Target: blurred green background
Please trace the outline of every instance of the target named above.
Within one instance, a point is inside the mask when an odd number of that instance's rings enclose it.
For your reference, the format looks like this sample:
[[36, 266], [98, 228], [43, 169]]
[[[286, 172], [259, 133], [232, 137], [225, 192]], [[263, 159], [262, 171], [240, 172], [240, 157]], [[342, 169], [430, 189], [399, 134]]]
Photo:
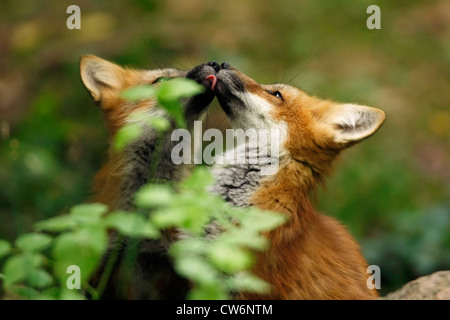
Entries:
[[[450, 2], [445, 0], [349, 1], [340, 0], [218, 1], [199, 0], [135, 1], [69, 1], [1, 0], [0, 12], [0, 238], [10, 240], [31, 229], [32, 223], [64, 211], [89, 197], [92, 177], [106, 158], [107, 137], [100, 113], [81, 84], [78, 63], [81, 55], [91, 53], [118, 63], [140, 68], [174, 67], [188, 70], [196, 64], [212, 60], [228, 62], [262, 83], [289, 82], [314, 95], [343, 102], [351, 102], [378, 107], [386, 112], [387, 120], [377, 134], [344, 153], [335, 166], [335, 173], [328, 179], [327, 188], [318, 190], [315, 200], [318, 209], [341, 220], [360, 242], [369, 263], [380, 266], [382, 275], [382, 295], [419, 276], [450, 267]], [[366, 28], [367, 8], [372, 3], [381, 7], [381, 31]], [[68, 30], [66, 9], [73, 3], [81, 8], [81, 30]], [[223, 116], [215, 104], [209, 116], [207, 126], [223, 126]]]

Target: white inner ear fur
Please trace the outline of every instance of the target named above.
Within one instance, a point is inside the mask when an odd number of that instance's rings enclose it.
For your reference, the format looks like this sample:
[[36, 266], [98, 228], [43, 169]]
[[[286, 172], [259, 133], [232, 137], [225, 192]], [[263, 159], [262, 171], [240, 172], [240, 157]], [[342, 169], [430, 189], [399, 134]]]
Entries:
[[80, 64], [81, 77], [84, 84], [91, 94], [93, 98], [97, 101], [101, 100], [101, 92], [105, 86], [110, 88], [119, 89], [121, 85], [120, 76], [122, 69], [118, 66], [112, 63], [92, 55], [88, 55], [83, 57]]
[[359, 141], [373, 134], [380, 126], [383, 122], [385, 118], [384, 112], [378, 109], [370, 107], [351, 104], [345, 104], [341, 105], [338, 105], [327, 120], [332, 127], [332, 129], [335, 135], [335, 142], [342, 143], [355, 141]]

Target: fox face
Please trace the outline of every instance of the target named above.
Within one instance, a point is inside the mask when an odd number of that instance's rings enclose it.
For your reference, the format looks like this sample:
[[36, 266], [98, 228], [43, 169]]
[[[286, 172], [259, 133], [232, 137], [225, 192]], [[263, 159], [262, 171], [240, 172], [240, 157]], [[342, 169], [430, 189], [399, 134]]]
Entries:
[[205, 87], [204, 93], [182, 100], [182, 104], [188, 125], [200, 117], [214, 97], [211, 87], [215, 81], [215, 75], [219, 67], [214, 61], [207, 64], [200, 65], [188, 71], [184, 71], [170, 68], [150, 70], [139, 70], [127, 68], [123, 68], [113, 63], [92, 55], [86, 55], [81, 58], [80, 65], [80, 71], [82, 82], [96, 103], [100, 105], [104, 115], [106, 125], [110, 133], [113, 134], [126, 123], [128, 116], [134, 112], [146, 111], [150, 111], [157, 108], [157, 101], [151, 99], [132, 103], [121, 98], [121, 91], [139, 85], [153, 85], [157, 86], [160, 82], [173, 78], [182, 77], [192, 79]]
[[[148, 85], [157, 86], [164, 80], [180, 77], [189, 78], [204, 86], [204, 92], [193, 97], [182, 99], [181, 104], [184, 110], [187, 127], [191, 127], [194, 121], [199, 119], [211, 101], [214, 97], [213, 89], [216, 83], [216, 71], [220, 68], [217, 63], [211, 62], [200, 65], [188, 71], [173, 69], [140, 70], [125, 68], [92, 55], [88, 55], [81, 58], [80, 65], [80, 71], [82, 82], [94, 100], [101, 108], [105, 124], [108, 130], [111, 141], [119, 129], [131, 121], [136, 121], [129, 117], [135, 113], [141, 113], [138, 121], [145, 120], [146, 116], [158, 115], [167, 118], [172, 126], [172, 130], [167, 131], [163, 137], [161, 155], [158, 159], [154, 159], [155, 147], [159, 136], [155, 130], [148, 125], [143, 125], [144, 130], [140, 137], [129, 143], [123, 151], [119, 153], [111, 147], [108, 161], [95, 177], [94, 184], [95, 195], [93, 200], [107, 204], [111, 207], [126, 210], [132, 207], [132, 199], [135, 192], [150, 179], [178, 180], [183, 174], [181, 166], [175, 166], [170, 158], [170, 151], [173, 144], [170, 139], [170, 134], [175, 128], [175, 123], [163, 109], [158, 107], [157, 99], [150, 99], [134, 102], [127, 101], [120, 95], [123, 90], [140, 85]], [[156, 164], [155, 173], [149, 172], [151, 165]]]
[[381, 125], [385, 118], [384, 112], [375, 108], [353, 104], [343, 104], [314, 97], [295, 87], [283, 84], [272, 84], [268, 85], [260, 84], [227, 64], [223, 64], [217, 75], [216, 95], [233, 128], [253, 129], [278, 129], [280, 133], [280, 154], [288, 155], [286, 161], [293, 160], [306, 164], [319, 174], [325, 172], [329, 166], [329, 162], [343, 149], [352, 145], [372, 135]]

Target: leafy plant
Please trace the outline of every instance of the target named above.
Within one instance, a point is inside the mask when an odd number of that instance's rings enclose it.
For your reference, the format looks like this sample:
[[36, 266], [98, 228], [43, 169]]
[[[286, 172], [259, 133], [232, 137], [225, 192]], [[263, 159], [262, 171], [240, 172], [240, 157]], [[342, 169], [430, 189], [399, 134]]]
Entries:
[[[26, 299], [85, 299], [85, 292], [95, 299], [100, 298], [110, 275], [112, 262], [105, 270], [97, 287], [91, 287], [89, 281], [108, 249], [108, 231], [114, 231], [122, 237], [137, 239], [158, 239], [168, 228], [178, 228], [184, 235], [183, 239], [173, 243], [169, 251], [173, 259], [176, 272], [193, 282], [193, 288], [188, 295], [188, 299], [229, 299], [231, 292], [249, 291], [266, 294], [271, 287], [249, 271], [255, 261], [253, 251], [264, 250], [269, 245], [263, 233], [274, 229], [285, 221], [285, 216], [252, 208], [235, 208], [230, 206], [221, 198], [208, 192], [206, 188], [214, 181], [207, 168], [199, 167], [175, 189], [173, 185], [148, 183], [135, 194], [135, 210], [128, 212], [118, 211], [108, 212], [109, 208], [101, 203], [80, 204], [72, 207], [68, 213], [37, 222], [33, 232], [20, 236], [13, 244], [0, 239], [0, 259], [6, 259], [1, 274], [5, 291]], [[183, 111], [179, 103], [179, 98], [198, 94], [202, 87], [187, 79], [176, 79], [162, 83], [157, 89], [151, 86], [132, 88], [122, 94], [131, 101], [152, 98], [157, 100], [176, 121], [179, 126], [184, 126]], [[137, 122], [121, 129], [116, 135], [115, 146], [118, 151], [142, 132], [142, 122]], [[75, 265], [81, 270], [80, 279], [82, 291], [68, 290], [69, 269]], [[170, 127], [165, 118], [148, 118], [146, 123], [162, 133]], [[213, 229], [220, 230], [220, 234], [212, 236], [209, 231]]]

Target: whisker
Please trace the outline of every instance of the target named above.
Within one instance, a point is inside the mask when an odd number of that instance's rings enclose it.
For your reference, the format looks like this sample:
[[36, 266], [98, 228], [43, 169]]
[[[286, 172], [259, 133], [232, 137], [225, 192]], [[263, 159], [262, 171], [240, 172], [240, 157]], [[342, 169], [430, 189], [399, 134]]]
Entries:
[[291, 78], [287, 82], [283, 87], [286, 85], [291, 84], [293, 80], [299, 76], [305, 69], [316, 57], [320, 50], [321, 51], [323, 48], [323, 46], [316, 49], [316, 50], [312, 55], [309, 60], [305, 63], [295, 75]]
[[188, 54], [188, 58], [190, 63], [192, 67], [192, 68], [198, 65], [195, 60], [195, 57], [193, 60], [193, 56], [190, 54]]
[[151, 62], [152, 60], [154, 64], [157, 68], [162, 69], [164, 68], [164, 65], [162, 63], [161, 59], [160, 59], [158, 54], [156, 53], [150, 52], [149, 54]]
[[187, 70], [191, 69], [180, 61], [176, 59], [173, 57], [168, 57], [168, 59], [172, 62], [173, 62], [177, 69], [180, 67], [185, 70]]

